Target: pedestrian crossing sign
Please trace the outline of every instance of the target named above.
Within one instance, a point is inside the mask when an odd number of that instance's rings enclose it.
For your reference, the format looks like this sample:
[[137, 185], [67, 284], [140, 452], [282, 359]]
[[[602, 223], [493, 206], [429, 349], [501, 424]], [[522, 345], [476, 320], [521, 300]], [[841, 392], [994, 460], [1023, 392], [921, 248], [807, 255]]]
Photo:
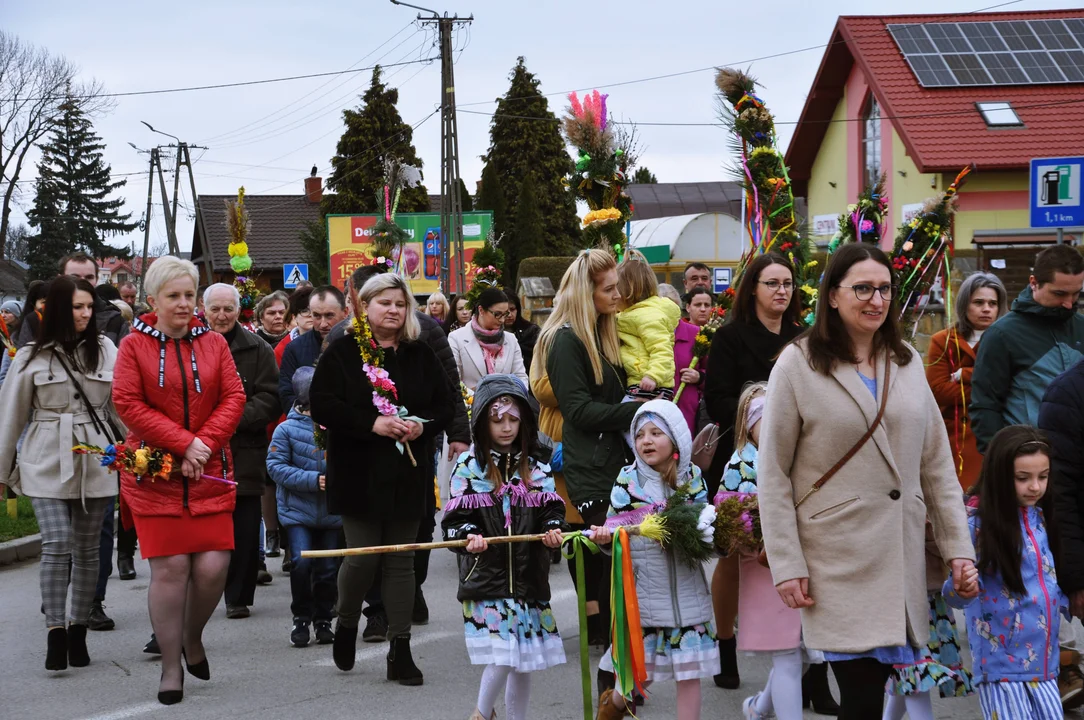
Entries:
[[308, 264], [283, 264], [284, 281], [283, 285], [284, 289], [296, 289], [298, 285], [309, 280], [309, 275]]

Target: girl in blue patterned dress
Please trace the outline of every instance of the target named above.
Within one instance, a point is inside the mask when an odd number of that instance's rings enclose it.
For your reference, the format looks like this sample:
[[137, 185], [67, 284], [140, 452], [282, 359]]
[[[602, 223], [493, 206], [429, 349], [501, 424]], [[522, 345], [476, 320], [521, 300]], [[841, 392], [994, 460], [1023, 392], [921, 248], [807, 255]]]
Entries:
[[[711, 678], [719, 669], [719, 648], [712, 620], [713, 609], [703, 566], [690, 567], [656, 542], [639, 536], [628, 537], [642, 627], [648, 683], [672, 678], [677, 684], [676, 720], [697, 720], [701, 713], [701, 678]], [[699, 468], [691, 463], [692, 438], [680, 409], [670, 401], [654, 399], [643, 404], [634, 417], [631, 430], [634, 438], [635, 463], [623, 468], [613, 484], [605, 527], [592, 526], [595, 542], [608, 546], [617, 527], [640, 524], [644, 517], [664, 507], [670, 497], [680, 488], [688, 495], [690, 504], [707, 503], [707, 491]], [[628, 713], [633, 688], [622, 687], [619, 679], [616, 687], [600, 694], [598, 720], [612, 720]], [[600, 661], [600, 669], [611, 673], [614, 668], [609, 650]]]
[[[549, 569], [552, 549], [560, 547], [565, 510], [562, 498], [556, 492], [550, 467], [539, 459], [542, 452], [537, 445], [537, 427], [522, 383], [512, 375], [493, 374], [485, 377], [475, 390], [471, 421], [474, 444], [459, 457], [451, 477], [451, 496], [441, 523], [446, 540], [469, 540], [466, 548], [458, 552], [460, 584], [457, 598], [462, 602], [467, 650], [472, 664], [485, 665], [474, 713], [470, 720], [491, 720], [497, 696], [504, 687], [507, 718], [514, 720], [526, 719], [530, 687], [530, 672], [566, 662], [563, 646], [550, 605]], [[487, 544], [485, 537], [546, 533], [542, 543]]]

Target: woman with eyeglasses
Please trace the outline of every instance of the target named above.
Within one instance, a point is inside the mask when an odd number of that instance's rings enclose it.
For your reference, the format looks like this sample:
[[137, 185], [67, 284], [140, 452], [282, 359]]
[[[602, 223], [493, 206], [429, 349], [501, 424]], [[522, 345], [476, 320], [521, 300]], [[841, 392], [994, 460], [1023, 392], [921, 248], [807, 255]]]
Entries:
[[[488, 288], [479, 295], [465, 326], [451, 332], [448, 339], [463, 384], [472, 393], [484, 377], [491, 374], [510, 374], [516, 376], [523, 384], [525, 389], [529, 387], [529, 380], [524, 364], [519, 344], [514, 334], [505, 330], [505, 322], [510, 314], [510, 304], [504, 292], [496, 288]], [[446, 437], [438, 471], [438, 481], [446, 484], [456, 459], [449, 460]]]
[[765, 549], [777, 591], [787, 607], [801, 609], [805, 646], [825, 653], [841, 690], [841, 718], [881, 718], [886, 682], [894, 668], [919, 663], [930, 634], [926, 544], [927, 517], [942, 563], [929, 569], [946, 578], [951, 564], [956, 591], [966, 598], [978, 593], [978, 584], [970, 582], [975, 554], [941, 412], [926, 380], [922, 357], [901, 338], [891, 262], [878, 247], [852, 242], [832, 255], [820, 285], [815, 321], [809, 332], [781, 352], [769, 379], [757, 463], [757, 481]]

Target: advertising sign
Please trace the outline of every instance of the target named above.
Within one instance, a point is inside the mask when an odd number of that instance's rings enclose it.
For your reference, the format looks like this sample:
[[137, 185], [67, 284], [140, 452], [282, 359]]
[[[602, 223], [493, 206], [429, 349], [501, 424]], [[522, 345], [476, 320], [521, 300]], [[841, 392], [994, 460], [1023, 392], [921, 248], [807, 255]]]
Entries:
[[[403, 274], [410, 282], [412, 293], [422, 295], [436, 292], [439, 288], [442, 241], [440, 227], [440, 215], [435, 213], [401, 213], [396, 216], [396, 222], [411, 238], [403, 247]], [[355, 269], [372, 261], [372, 228], [380, 216], [370, 215], [327, 215], [327, 231], [330, 259], [331, 283], [341, 288]], [[491, 227], [492, 216], [491, 212], [470, 212], [463, 215], [465, 273], [469, 276], [472, 269], [471, 262], [475, 250], [481, 247]], [[444, 293], [459, 291], [455, 270], [455, 250], [453, 246], [449, 260], [451, 288], [443, 288]]]

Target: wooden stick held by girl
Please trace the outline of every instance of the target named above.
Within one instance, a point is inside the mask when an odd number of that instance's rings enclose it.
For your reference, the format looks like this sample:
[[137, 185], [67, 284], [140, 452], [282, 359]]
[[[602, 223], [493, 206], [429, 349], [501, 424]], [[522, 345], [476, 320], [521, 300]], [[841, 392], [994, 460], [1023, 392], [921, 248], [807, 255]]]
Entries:
[[971, 575], [962, 579], [968, 584], [978, 583], [978, 595], [970, 599], [954, 590], [951, 576], [941, 591], [950, 606], [965, 610], [975, 679], [985, 720], [1059, 720], [1064, 716], [1057, 681], [1059, 670], [1058, 631], [1063, 614], [1068, 620], [1068, 600], [1058, 586], [1055, 568], [1060, 553], [1053, 499], [1047, 489], [1050, 469], [1048, 440], [1039, 430], [1025, 426], [1009, 426], [996, 434], [987, 449], [977, 489], [977, 503], [969, 502], [969, 523], [979, 562]]
[[[677, 720], [695, 720], [700, 717], [701, 701], [700, 679], [713, 676], [718, 669], [719, 657], [710, 594], [702, 567], [690, 568], [656, 542], [642, 537], [628, 538], [636, 581], [648, 681], [674, 679], [677, 683]], [[635, 439], [635, 463], [622, 469], [613, 486], [606, 525], [592, 527], [596, 543], [609, 545], [615, 527], [638, 524], [645, 516], [662, 507], [679, 487], [687, 491], [690, 503], [706, 503], [707, 493], [699, 468], [691, 464], [691, 434], [678, 407], [667, 400], [646, 401], [633, 418], [632, 433]], [[633, 688], [619, 686], [600, 695], [598, 718], [604, 720], [625, 716]], [[610, 672], [614, 669], [610, 650], [600, 661], [600, 670]]]
[[[564, 502], [556, 492], [550, 467], [540, 460], [535, 421], [523, 385], [514, 375], [486, 375], [475, 391], [472, 415], [473, 445], [459, 457], [451, 476], [451, 498], [445, 509], [442, 526], [446, 540], [469, 540], [465, 549], [457, 550], [460, 582], [457, 597], [462, 603], [467, 648], [472, 664], [485, 665], [472, 720], [489, 720], [493, 715], [497, 696], [504, 687], [507, 715], [509, 719], [524, 720], [527, 715], [531, 672], [564, 663], [566, 657], [550, 603], [549, 569], [552, 549], [561, 546], [565, 512]], [[542, 543], [487, 544], [485, 536], [534, 534], [546, 533]]]

